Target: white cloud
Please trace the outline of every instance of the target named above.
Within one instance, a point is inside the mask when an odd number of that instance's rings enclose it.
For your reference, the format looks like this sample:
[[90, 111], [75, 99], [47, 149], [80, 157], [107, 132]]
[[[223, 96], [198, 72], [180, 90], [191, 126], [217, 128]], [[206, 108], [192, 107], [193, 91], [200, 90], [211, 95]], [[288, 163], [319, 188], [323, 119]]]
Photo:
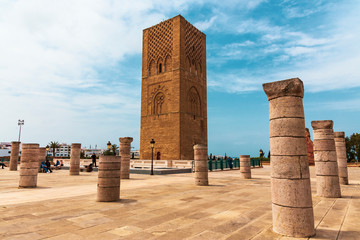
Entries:
[[211, 27], [214, 23], [217, 18], [217, 16], [214, 16], [208, 20], [198, 22], [193, 25], [198, 28], [201, 31], [205, 31]]
[[[141, 65], [127, 69], [119, 63], [124, 63], [127, 56], [141, 54], [142, 46], [142, 30], [172, 16], [175, 9], [187, 9], [188, 1], [179, 1], [172, 3], [165, 1], [104, 1], [88, 0], [70, 1], [38, 0], [29, 1], [27, 0], [0, 2], [0, 28], [3, 34], [0, 39], [0, 102], [4, 103], [3, 111], [7, 114], [1, 125], [1, 140], [12, 140], [16, 135], [16, 122], [18, 118], [24, 118], [26, 123], [24, 127], [24, 141], [52, 140], [67, 141], [91, 139], [85, 132], [85, 126], [93, 131], [101, 138], [106, 135], [119, 137], [120, 133], [139, 136], [139, 129], [140, 95]], [[131, 73], [116, 72], [117, 76], [103, 76], [102, 72], [111, 70], [121, 67], [121, 71], [131, 70]], [[107, 139], [93, 139], [93, 144], [98, 143]], [[15, 129], [6, 128], [15, 124]], [[114, 128], [109, 128], [108, 124], [114, 124]]]

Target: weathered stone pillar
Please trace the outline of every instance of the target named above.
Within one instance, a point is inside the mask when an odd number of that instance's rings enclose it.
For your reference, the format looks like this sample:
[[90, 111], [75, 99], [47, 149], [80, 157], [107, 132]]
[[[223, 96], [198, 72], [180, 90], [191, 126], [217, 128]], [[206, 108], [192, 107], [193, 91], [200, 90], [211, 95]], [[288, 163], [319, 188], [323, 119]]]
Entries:
[[307, 157], [307, 150], [305, 134], [305, 125], [303, 105], [302, 100], [304, 93], [303, 83], [299, 78], [285, 80], [263, 84], [263, 87], [269, 101], [270, 137], [271, 165], [271, 182], [272, 204], [273, 230], [278, 233], [283, 235], [295, 237], [307, 237], [315, 235], [309, 168]]
[[80, 160], [81, 144], [79, 143], [72, 143], [71, 146], [70, 167], [69, 172], [70, 175], [79, 175], [80, 173]]
[[348, 185], [348, 178], [347, 161], [346, 150], [345, 137], [345, 133], [343, 132], [334, 132], [334, 136], [336, 151], [337, 155], [338, 171], [340, 184], [344, 185]]
[[39, 164], [38, 168], [40, 168], [41, 163], [44, 161], [46, 161], [46, 149], [45, 147], [41, 147], [39, 148], [38, 163]]
[[131, 143], [133, 140], [133, 138], [131, 137], [120, 137], [119, 139], [120, 143], [119, 152], [120, 152], [121, 160], [121, 169], [120, 178], [123, 179], [129, 179], [130, 171], [130, 159]]
[[19, 151], [20, 143], [22, 142], [14, 141], [13, 140], [11, 147], [11, 152], [9, 166], [9, 170], [12, 171], [17, 171], [17, 167], [19, 158]]
[[251, 179], [251, 168], [250, 155], [240, 155], [240, 177], [243, 179]]
[[207, 145], [198, 144], [193, 147], [194, 151], [194, 155], [195, 175], [195, 184], [201, 186], [208, 186], [208, 158]]
[[317, 186], [317, 195], [322, 197], [333, 198], [341, 197], [341, 193], [338, 174], [337, 156], [336, 153], [334, 137], [333, 128], [333, 121], [329, 120], [325, 120], [321, 121], [312, 121], [311, 124], [313, 128], [314, 144], [314, 150], [315, 166]]
[[115, 201], [119, 200], [120, 192], [120, 178], [121, 160], [121, 156], [100, 156], [99, 159], [98, 175], [97, 194], [97, 201], [102, 202], [108, 202]]
[[37, 186], [38, 165], [39, 153], [39, 144], [33, 144], [29, 143], [31, 144], [22, 144], [22, 149], [20, 165], [20, 174], [19, 187], [28, 188], [33, 188]]
[[307, 150], [307, 154], [309, 165], [314, 165], [314, 156], [313, 143], [310, 137], [310, 133], [308, 128], [306, 128], [306, 134]]

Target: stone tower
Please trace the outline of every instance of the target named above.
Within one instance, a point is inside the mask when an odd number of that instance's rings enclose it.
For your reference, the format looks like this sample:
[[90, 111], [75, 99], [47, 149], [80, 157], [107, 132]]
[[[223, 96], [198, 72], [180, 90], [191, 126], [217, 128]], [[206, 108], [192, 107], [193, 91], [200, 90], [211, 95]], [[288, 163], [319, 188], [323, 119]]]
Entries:
[[150, 143], [151, 139], [155, 139], [154, 159], [169, 160], [181, 159], [186, 160], [194, 159], [193, 145], [198, 144], [207, 144], [207, 102], [206, 79], [206, 35], [198, 30], [180, 15], [179, 15], [147, 29], [143, 30], [142, 80], [140, 155], [140, 159], [151, 159], [151, 152]]

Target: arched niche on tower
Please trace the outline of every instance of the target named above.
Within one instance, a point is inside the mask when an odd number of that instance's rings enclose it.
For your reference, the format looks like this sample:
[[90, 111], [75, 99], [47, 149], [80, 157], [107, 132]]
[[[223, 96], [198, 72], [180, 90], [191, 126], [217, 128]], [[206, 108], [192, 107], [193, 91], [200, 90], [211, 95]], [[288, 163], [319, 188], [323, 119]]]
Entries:
[[152, 76], [156, 74], [156, 68], [155, 61], [153, 60], [151, 60], [149, 64], [149, 66], [148, 70], [149, 76]]
[[165, 61], [164, 72], [168, 72], [172, 70], [172, 60], [170, 55], [168, 55], [165, 59]]
[[195, 117], [196, 116], [201, 116], [201, 102], [199, 93], [195, 87], [194, 86], [190, 88], [187, 95], [187, 104], [188, 112]]
[[186, 64], [185, 65], [186, 69], [185, 70], [189, 72], [191, 72], [191, 61], [189, 57], [186, 57]]
[[162, 57], [159, 57], [158, 61], [157, 62], [157, 73], [159, 74], [164, 72], [164, 62]]
[[161, 114], [165, 112], [165, 94], [162, 92], [158, 92], [155, 96], [153, 102], [152, 114], [157, 114], [157, 115]]

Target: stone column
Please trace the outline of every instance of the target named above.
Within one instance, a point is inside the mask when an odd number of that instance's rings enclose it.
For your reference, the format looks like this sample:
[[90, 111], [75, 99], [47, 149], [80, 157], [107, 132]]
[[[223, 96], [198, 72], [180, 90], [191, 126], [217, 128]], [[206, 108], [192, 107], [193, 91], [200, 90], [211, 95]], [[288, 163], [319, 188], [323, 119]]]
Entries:
[[120, 137], [119, 139], [120, 143], [119, 152], [120, 152], [121, 160], [121, 169], [120, 178], [123, 179], [129, 179], [130, 171], [130, 159], [131, 143], [133, 140], [133, 138], [131, 137]]
[[31, 144], [22, 144], [22, 151], [20, 165], [20, 174], [19, 187], [26, 188], [33, 188], [37, 186], [38, 165], [39, 153], [39, 144], [33, 144], [29, 143]]
[[348, 185], [348, 178], [347, 161], [346, 150], [345, 137], [345, 133], [343, 132], [334, 132], [334, 136], [336, 151], [337, 155], [338, 171], [340, 184], [344, 185]]
[[308, 128], [306, 128], [306, 133], [307, 149], [307, 154], [309, 165], [314, 165], [314, 156], [313, 143], [310, 137], [310, 133]]
[[251, 179], [251, 168], [250, 155], [240, 155], [240, 178], [245, 179]]
[[41, 147], [40, 149], [39, 147], [39, 154], [38, 156], [39, 160], [38, 158], [39, 168], [40, 168], [41, 163], [44, 161], [46, 161], [46, 149], [45, 147]]
[[19, 151], [20, 143], [22, 142], [14, 141], [13, 140], [11, 147], [11, 153], [9, 165], [9, 170], [12, 171], [17, 171], [17, 167], [19, 158]]
[[79, 175], [80, 173], [80, 160], [81, 144], [79, 143], [72, 143], [71, 146], [70, 167], [69, 174], [72, 175]]
[[337, 156], [336, 153], [334, 137], [333, 128], [333, 121], [329, 120], [324, 120], [322, 121], [312, 121], [311, 124], [313, 128], [314, 144], [314, 151], [315, 167], [317, 186], [317, 195], [323, 197], [332, 198], [336, 198], [341, 197], [341, 193], [338, 174]]
[[121, 156], [100, 156], [99, 159], [98, 175], [97, 194], [97, 201], [102, 202], [108, 202], [115, 201], [119, 200], [120, 192], [120, 178], [121, 160]]
[[194, 155], [195, 175], [195, 184], [201, 186], [208, 186], [208, 158], [207, 145], [198, 144], [193, 147], [194, 151]]
[[263, 87], [269, 101], [270, 137], [271, 165], [271, 184], [272, 206], [273, 230], [280, 234], [293, 237], [308, 237], [315, 235], [313, 209], [310, 180], [309, 167], [307, 157], [307, 148], [305, 134], [305, 125], [303, 105], [302, 99], [304, 95], [304, 90], [302, 81], [296, 78], [286, 80], [263, 84]]

